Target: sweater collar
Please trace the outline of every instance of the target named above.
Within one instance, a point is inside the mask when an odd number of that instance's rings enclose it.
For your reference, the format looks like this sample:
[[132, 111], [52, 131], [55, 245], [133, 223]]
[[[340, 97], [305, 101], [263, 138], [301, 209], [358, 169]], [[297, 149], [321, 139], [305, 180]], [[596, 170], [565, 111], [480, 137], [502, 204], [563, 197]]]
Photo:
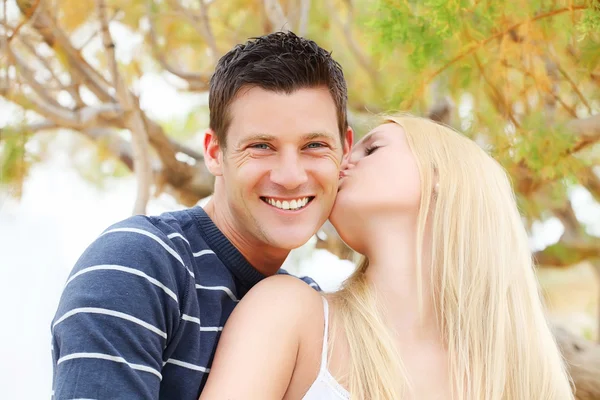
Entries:
[[210, 248], [231, 272], [242, 284], [248, 290], [266, 277], [262, 273], [255, 269], [241, 253], [229, 240], [214, 223], [204, 209], [198, 206], [188, 209], [195, 219], [198, 227], [203, 234], [204, 239]]

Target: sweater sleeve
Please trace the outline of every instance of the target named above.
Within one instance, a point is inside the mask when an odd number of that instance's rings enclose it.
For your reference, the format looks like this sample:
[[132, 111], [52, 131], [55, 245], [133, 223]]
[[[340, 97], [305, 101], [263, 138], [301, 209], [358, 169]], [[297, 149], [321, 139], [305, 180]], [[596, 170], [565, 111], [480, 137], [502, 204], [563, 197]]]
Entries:
[[109, 228], [88, 247], [77, 262], [64, 288], [55, 317], [52, 322], [53, 396], [57, 399], [89, 398], [134, 399], [155, 399], [159, 397], [163, 352], [180, 322], [180, 294], [193, 274], [180, 256], [169, 244], [167, 237], [143, 217], [133, 217]]
[[287, 271], [284, 269], [279, 269], [277, 273], [277, 274], [282, 275], [286, 275], [293, 276], [301, 280], [316, 290], [316, 291], [321, 292], [322, 290], [316, 281], [315, 282], [312, 278], [305, 276], [303, 276], [299, 277], [291, 274]]

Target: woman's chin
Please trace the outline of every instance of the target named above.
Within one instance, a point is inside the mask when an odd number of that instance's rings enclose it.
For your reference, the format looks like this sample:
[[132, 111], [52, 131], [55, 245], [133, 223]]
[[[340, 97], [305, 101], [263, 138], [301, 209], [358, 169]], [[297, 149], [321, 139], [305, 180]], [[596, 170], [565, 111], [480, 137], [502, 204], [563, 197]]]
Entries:
[[356, 216], [355, 211], [345, 210], [342, 208], [337, 208], [331, 215], [329, 220], [344, 243], [353, 250], [361, 253], [362, 244], [366, 239], [365, 237], [364, 224], [353, 217]]

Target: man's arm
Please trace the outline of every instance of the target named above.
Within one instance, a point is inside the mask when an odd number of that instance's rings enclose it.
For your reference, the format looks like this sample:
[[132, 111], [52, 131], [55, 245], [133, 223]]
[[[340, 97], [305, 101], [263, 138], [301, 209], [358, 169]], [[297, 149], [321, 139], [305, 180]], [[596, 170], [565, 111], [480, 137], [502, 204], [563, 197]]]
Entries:
[[52, 322], [54, 376], [53, 381], [53, 391], [55, 399], [89, 398], [134, 399], [158, 399], [163, 361], [163, 351], [170, 336], [178, 327], [180, 282], [186, 279], [187, 270], [164, 246], [170, 244], [160, 238], [160, 232], [143, 217], [134, 217], [110, 228], [91, 244], [78, 261], [64, 288], [56, 315]]
[[307, 314], [316, 307], [322, 307], [321, 297], [304, 283], [292, 276], [276, 276], [268, 278], [257, 284], [242, 300], [236, 307], [228, 320], [222, 333], [206, 386], [200, 396], [200, 400], [219, 400], [223, 399], [236, 400], [282, 400], [287, 390], [295, 367], [302, 336], [307, 327]]

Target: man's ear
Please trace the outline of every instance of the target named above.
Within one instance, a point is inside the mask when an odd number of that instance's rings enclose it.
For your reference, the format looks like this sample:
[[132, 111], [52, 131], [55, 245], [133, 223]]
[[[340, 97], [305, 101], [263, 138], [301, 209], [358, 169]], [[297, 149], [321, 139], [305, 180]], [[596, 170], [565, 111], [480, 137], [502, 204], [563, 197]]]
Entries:
[[209, 129], [205, 132], [204, 141], [204, 158], [205, 164], [210, 173], [216, 176], [221, 176], [223, 172], [222, 173], [223, 163], [223, 152], [220, 144], [215, 132], [211, 129]]
[[354, 135], [352, 127], [348, 127], [342, 144], [343, 146], [343, 156], [342, 160], [347, 160], [350, 156], [354, 140]]

